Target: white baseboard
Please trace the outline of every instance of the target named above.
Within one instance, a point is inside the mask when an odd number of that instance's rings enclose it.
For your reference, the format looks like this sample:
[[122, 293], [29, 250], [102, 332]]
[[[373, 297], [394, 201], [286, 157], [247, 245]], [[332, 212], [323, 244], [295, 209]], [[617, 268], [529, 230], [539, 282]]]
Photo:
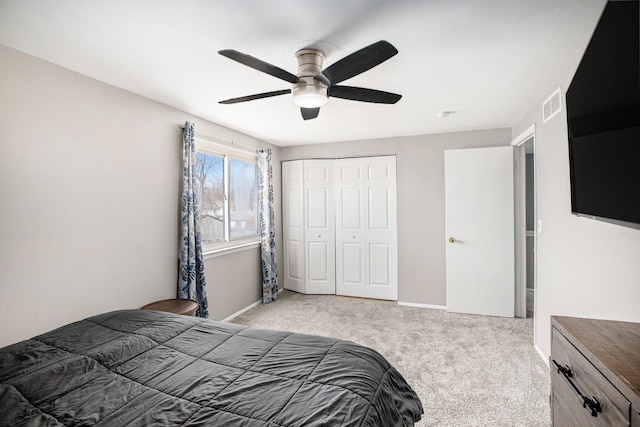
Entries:
[[[224, 322], [228, 322], [239, 316], [244, 313], [256, 307], [263, 302], [261, 301], [263, 300], [259, 300], [255, 302], [231, 315], [224, 319], [221, 320]], [[284, 288], [280, 288], [279, 287], [278, 292], [279, 293], [283, 292]]]
[[535, 349], [542, 359], [547, 366], [548, 368], [549, 366], [549, 361], [547, 357], [546, 358], [542, 351], [538, 346], [537, 344], [533, 344]]
[[259, 300], [242, 309], [226, 318], [221, 321], [226, 322], [228, 322], [239, 316], [244, 313], [256, 307], [263, 302], [261, 301], [263, 300]]
[[424, 304], [405, 302], [398, 301], [396, 305], [402, 306], [415, 307], [420, 308], [435, 309], [446, 310], [446, 306], [438, 305]]

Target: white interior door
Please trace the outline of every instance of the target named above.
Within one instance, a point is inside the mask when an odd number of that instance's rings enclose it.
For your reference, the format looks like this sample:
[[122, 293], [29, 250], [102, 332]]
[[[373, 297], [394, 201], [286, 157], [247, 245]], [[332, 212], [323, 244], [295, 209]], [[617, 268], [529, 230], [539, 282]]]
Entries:
[[393, 300], [397, 300], [397, 249], [396, 226], [396, 171], [395, 156], [383, 156], [381, 157], [342, 159], [336, 160], [334, 165], [336, 188], [335, 194], [336, 240], [336, 293], [342, 295]]
[[305, 225], [305, 238], [306, 252], [305, 261], [306, 283], [306, 293], [315, 294], [335, 294], [335, 243], [333, 181], [333, 160], [304, 160], [304, 211], [306, 216]]
[[284, 257], [284, 288], [302, 293], [306, 293], [304, 278], [305, 250], [304, 236], [305, 232], [304, 221], [304, 183], [303, 160], [282, 162], [283, 212], [283, 235], [285, 256]]
[[515, 288], [514, 257], [514, 189], [513, 150], [511, 146], [445, 151], [445, 191], [446, 213], [446, 299], [447, 311], [510, 317], [514, 317], [514, 292]]

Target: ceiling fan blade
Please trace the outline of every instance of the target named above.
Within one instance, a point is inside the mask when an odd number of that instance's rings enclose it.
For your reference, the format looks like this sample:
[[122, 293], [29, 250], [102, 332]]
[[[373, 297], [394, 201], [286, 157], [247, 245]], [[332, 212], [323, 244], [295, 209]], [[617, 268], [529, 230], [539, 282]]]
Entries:
[[323, 77], [316, 77], [320, 82], [324, 76], [332, 84], [336, 84], [362, 73], [382, 63], [397, 54], [398, 50], [387, 41], [382, 40], [359, 50], [349, 55], [328, 67], [320, 73]]
[[218, 53], [249, 67], [273, 76], [291, 83], [296, 83], [300, 80], [297, 76], [287, 71], [251, 56], [231, 49], [217, 51]]
[[328, 96], [333, 97], [340, 98], [349, 100], [374, 103], [394, 104], [402, 98], [402, 95], [388, 92], [365, 88], [346, 86], [331, 86], [328, 90]]
[[268, 92], [230, 99], [219, 101], [220, 104], [232, 104], [249, 101], [259, 99], [281, 95], [291, 93], [291, 89], [282, 90], [269, 92]]
[[319, 113], [320, 109], [321, 108], [301, 108], [301, 111], [303, 119], [306, 120], [313, 119], [317, 117]]
[[316, 80], [323, 84], [324, 84], [328, 87], [332, 86], [331, 85], [331, 82], [322, 72], [317, 75], [313, 78]]

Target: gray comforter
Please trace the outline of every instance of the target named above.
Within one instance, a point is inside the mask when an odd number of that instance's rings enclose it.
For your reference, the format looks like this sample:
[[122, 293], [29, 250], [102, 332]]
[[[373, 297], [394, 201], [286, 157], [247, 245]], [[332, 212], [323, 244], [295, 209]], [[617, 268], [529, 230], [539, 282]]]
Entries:
[[73, 323], [28, 340], [0, 349], [0, 426], [7, 426], [171, 426], [413, 426], [423, 412], [420, 400], [398, 371], [375, 351], [351, 342], [316, 336], [254, 329], [232, 324], [154, 311], [126, 310], [107, 313]]

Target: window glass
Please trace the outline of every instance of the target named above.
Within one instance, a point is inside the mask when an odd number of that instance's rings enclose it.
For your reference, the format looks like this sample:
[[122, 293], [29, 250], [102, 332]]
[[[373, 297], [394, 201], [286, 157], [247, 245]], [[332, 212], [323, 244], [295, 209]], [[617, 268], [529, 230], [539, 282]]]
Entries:
[[224, 159], [223, 157], [202, 153], [197, 153], [196, 176], [196, 185], [198, 186], [201, 235], [202, 243], [207, 244], [225, 241], [224, 223], [225, 219], [224, 194]]
[[256, 161], [252, 157], [234, 154], [227, 154], [224, 148], [204, 145], [197, 148], [196, 176], [199, 198], [199, 211], [201, 231], [201, 237], [205, 252], [233, 246], [229, 242], [244, 239], [256, 240], [258, 236], [257, 211], [257, 170]]
[[229, 186], [230, 236], [230, 240], [257, 235], [257, 189], [256, 166], [255, 162], [249, 162], [242, 160], [231, 158], [229, 160]]

